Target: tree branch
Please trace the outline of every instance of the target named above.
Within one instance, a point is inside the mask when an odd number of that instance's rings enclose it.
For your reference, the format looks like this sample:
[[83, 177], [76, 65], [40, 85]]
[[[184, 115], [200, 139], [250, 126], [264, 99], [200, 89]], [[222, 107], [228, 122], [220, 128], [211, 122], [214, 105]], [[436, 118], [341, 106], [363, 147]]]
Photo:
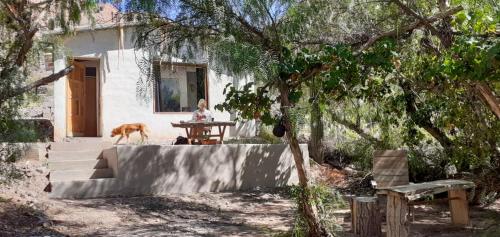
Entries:
[[23, 39], [23, 41], [22, 45], [17, 55], [15, 62], [17, 66], [21, 67], [25, 63], [26, 59], [28, 53], [31, 49], [33, 45], [33, 39], [38, 29], [33, 29], [25, 31], [22, 35]]
[[481, 83], [479, 82], [474, 85], [476, 91], [479, 95], [479, 97], [483, 103], [487, 105], [490, 109], [496, 116], [499, 120], [500, 118], [500, 100], [495, 96], [490, 88], [486, 83]]
[[334, 113], [332, 113], [331, 116], [332, 120], [340, 124], [357, 133], [359, 136], [368, 141], [377, 147], [384, 147], [384, 145], [382, 141], [374, 137], [366, 132], [358, 125], [349, 121], [338, 116]]
[[403, 82], [400, 78], [399, 83], [404, 93], [406, 111], [415, 124], [425, 130], [432, 136], [436, 139], [445, 150], [447, 152], [449, 152], [453, 144], [452, 140], [440, 129], [432, 123], [431, 118], [429, 114], [421, 114], [422, 112], [417, 108], [416, 93], [412, 89], [410, 84], [406, 82]]
[[53, 82], [66, 75], [70, 73], [74, 68], [74, 66], [70, 66], [58, 72], [42, 78], [34, 82], [23, 87], [18, 88], [11, 91], [10, 92], [3, 95], [0, 95], [0, 104], [6, 100], [13, 97], [18, 96], [27, 92], [31, 90], [47, 84]]
[[[384, 32], [380, 34], [376, 35], [372, 37], [363, 44], [357, 51], [357, 53], [360, 53], [368, 48], [376, 42], [382, 38], [387, 37], [394, 37], [399, 35], [405, 32], [408, 32], [420, 27], [425, 23], [420, 20], [419, 20], [409, 25], [405, 26], [402, 27], [402, 28]], [[440, 12], [427, 19], [427, 22], [430, 23], [437, 21], [440, 19], [453, 15], [457, 13], [462, 10], [463, 10], [463, 6], [456, 6], [458, 7], [450, 8], [449, 10], [442, 12]]]
[[439, 31], [433, 26], [428, 22], [429, 21], [422, 16], [421, 16], [410, 8], [398, 0], [390, 0], [397, 5], [407, 14], [416, 18], [426, 26], [432, 33], [433, 34], [439, 37], [441, 37], [441, 35]]
[[[402, 33], [410, 31], [422, 26], [423, 22], [422, 21], [418, 21], [404, 27], [400, 30], [396, 29], [382, 33], [373, 37], [368, 39], [355, 53], [355, 55], [360, 53], [364, 50], [368, 48], [376, 42], [381, 39], [385, 37], [393, 37], [398, 35]], [[322, 72], [330, 69], [330, 66], [320, 63], [312, 66], [302, 73], [297, 73], [290, 76], [293, 81], [297, 81], [297, 84], [299, 84], [298, 80], [302, 81], [315, 76]], [[428, 19], [426, 19], [430, 22], [434, 22], [442, 18], [455, 14], [463, 9], [463, 7], [459, 6], [458, 7], [452, 8], [444, 12], [438, 13]]]

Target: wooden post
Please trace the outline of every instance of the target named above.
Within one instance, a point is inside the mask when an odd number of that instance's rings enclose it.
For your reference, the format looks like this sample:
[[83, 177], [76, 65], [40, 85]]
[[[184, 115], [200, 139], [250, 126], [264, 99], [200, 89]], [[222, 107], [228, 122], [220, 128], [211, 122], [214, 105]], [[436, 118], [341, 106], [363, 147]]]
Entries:
[[387, 237], [408, 237], [409, 235], [408, 207], [408, 202], [405, 198], [400, 196], [396, 193], [390, 191], [387, 196], [387, 210], [386, 208], [387, 215], [386, 219], [387, 225]]
[[353, 214], [354, 232], [357, 236], [364, 237], [382, 237], [381, 224], [381, 219], [380, 212], [378, 208], [377, 199], [376, 197], [356, 197], [353, 201]]
[[466, 191], [463, 189], [457, 189], [455, 190], [450, 190], [448, 191], [448, 195], [450, 199], [449, 202], [449, 206], [451, 214], [452, 223], [458, 225], [468, 225], [470, 224], [469, 213], [468, 203], [466, 195]]
[[381, 215], [382, 221], [383, 222], [385, 222], [386, 217], [387, 199], [387, 193], [377, 193], [376, 195], [378, 203], [379, 211]]
[[355, 195], [352, 195], [348, 194], [343, 196], [345, 201], [347, 201], [349, 203], [350, 211], [351, 217], [350, 215], [351, 221], [351, 232], [354, 232], [355, 226], [354, 219], [354, 215], [353, 200], [355, 197]]

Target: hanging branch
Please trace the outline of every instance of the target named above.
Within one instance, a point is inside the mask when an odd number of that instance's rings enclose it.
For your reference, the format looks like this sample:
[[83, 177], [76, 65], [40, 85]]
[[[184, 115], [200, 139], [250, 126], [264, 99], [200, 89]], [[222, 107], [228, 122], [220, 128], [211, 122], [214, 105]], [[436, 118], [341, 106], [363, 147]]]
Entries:
[[70, 73], [74, 68], [74, 66], [70, 66], [58, 72], [42, 78], [38, 80], [23, 87], [18, 88], [13, 90], [8, 93], [1, 95], [0, 96], [0, 104], [4, 101], [8, 99], [25, 93], [31, 90], [50, 83], [55, 81], [64, 76]]

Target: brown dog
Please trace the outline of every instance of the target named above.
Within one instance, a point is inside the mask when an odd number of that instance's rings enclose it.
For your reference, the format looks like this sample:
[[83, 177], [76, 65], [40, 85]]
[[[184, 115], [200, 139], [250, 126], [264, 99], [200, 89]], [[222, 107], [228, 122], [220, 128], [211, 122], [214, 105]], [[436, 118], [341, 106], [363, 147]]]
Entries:
[[115, 136], [120, 135], [120, 137], [116, 142], [115, 144], [118, 144], [121, 139], [125, 136], [127, 139], [127, 144], [129, 141], [129, 135], [134, 132], [140, 132], [141, 137], [141, 141], [144, 142], [144, 137], [148, 138], [147, 131], [148, 130], [146, 125], [142, 123], [135, 123], [133, 124], [124, 124], [118, 127], [113, 129], [111, 133], [111, 137]]

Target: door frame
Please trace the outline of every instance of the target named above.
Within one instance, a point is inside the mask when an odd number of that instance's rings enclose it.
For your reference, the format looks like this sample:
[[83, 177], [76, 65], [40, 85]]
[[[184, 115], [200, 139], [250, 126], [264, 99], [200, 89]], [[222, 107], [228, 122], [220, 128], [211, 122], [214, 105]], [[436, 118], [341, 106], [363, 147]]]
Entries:
[[[95, 61], [97, 66], [96, 67], [96, 99], [97, 133], [97, 137], [102, 137], [102, 125], [101, 106], [102, 102], [101, 89], [101, 66], [100, 62], [101, 62], [99, 57], [73, 57], [69, 60], [73, 65], [73, 61], [76, 60]], [[76, 137], [74, 136], [70, 136], [69, 126], [68, 122], [69, 112], [67, 101], [68, 100], [69, 86], [68, 79], [69, 81], [69, 74], [66, 77], [66, 84], [65, 88], [66, 90], [65, 95], [66, 111], [65, 116], [66, 126], [66, 137]], [[85, 77], [85, 75], [82, 76]]]

